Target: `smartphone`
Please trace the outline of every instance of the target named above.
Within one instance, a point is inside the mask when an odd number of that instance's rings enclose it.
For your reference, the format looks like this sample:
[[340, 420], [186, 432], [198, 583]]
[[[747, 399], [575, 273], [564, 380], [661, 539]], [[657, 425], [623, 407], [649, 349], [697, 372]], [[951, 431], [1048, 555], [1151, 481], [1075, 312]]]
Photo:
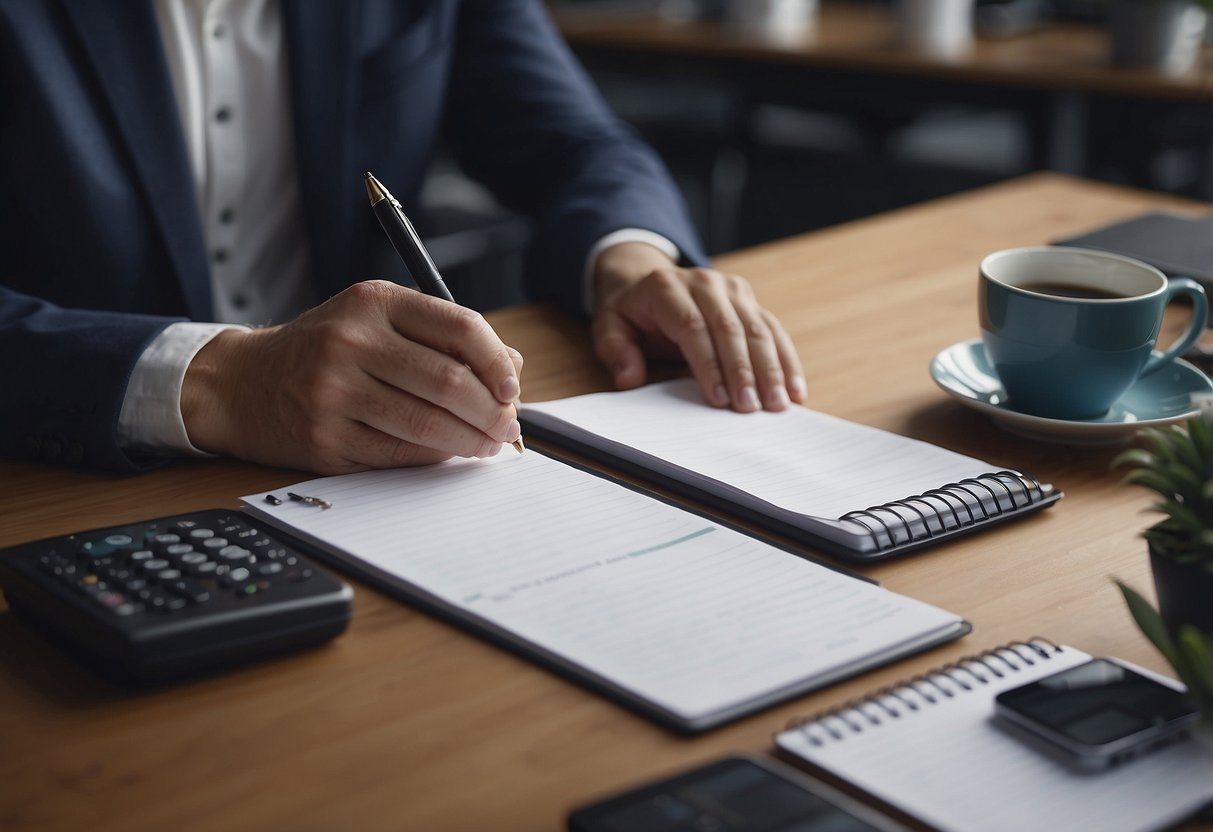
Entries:
[[1098, 658], [995, 696], [995, 717], [1038, 740], [1035, 745], [1079, 769], [1090, 771], [1105, 770], [1184, 737], [1198, 719], [1198, 711], [1179, 688], [1154, 679], [1114, 659]]
[[765, 758], [740, 755], [728, 757], [575, 809], [568, 818], [569, 832], [905, 832], [905, 827], [803, 773]]

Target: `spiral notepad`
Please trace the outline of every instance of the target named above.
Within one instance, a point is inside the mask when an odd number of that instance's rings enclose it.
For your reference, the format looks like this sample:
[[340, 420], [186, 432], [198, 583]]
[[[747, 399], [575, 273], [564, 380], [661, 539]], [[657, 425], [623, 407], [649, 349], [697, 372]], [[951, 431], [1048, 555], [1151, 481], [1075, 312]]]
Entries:
[[583, 455], [762, 527], [852, 561], [865, 562], [900, 554], [1044, 508], [1061, 498], [1061, 492], [1022, 472], [1009, 470], [923, 442], [796, 406], [781, 413], [763, 412], [744, 414], [704, 406], [694, 381], [678, 380], [625, 392], [595, 394], [524, 406], [520, 414], [528, 436]]
[[1038, 638], [999, 647], [916, 676], [794, 724], [774, 737], [779, 750], [793, 760], [843, 779], [889, 805], [941, 830], [995, 832], [1043, 828], [1108, 832], [1155, 829], [1186, 817], [1213, 797], [1213, 750], [1191, 739], [1097, 775], [1077, 772], [1032, 748], [993, 722], [994, 697], [1000, 692], [1089, 660], [1088, 654]]

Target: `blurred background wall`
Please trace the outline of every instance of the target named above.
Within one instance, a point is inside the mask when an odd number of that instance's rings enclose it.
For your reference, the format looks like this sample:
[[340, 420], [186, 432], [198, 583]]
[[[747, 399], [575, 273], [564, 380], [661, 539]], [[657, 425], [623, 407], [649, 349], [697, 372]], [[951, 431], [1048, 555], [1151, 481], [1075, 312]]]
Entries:
[[[612, 108], [654, 146], [674, 174], [710, 252], [716, 254], [1040, 170], [1050, 169], [1213, 201], [1213, 50], [1205, 20], [1205, 44], [1193, 67], [1181, 71], [1113, 66], [1106, 40], [1110, 2], [1188, 2], [1192, 0], [978, 0], [970, 10], [974, 55], [979, 55], [971, 84], [959, 73], [968, 56], [937, 58], [951, 69], [937, 78], [919, 61], [902, 72], [883, 68], [873, 76], [865, 62], [894, 61], [905, 46], [888, 34], [861, 34], [854, 69], [843, 59], [806, 75], [793, 61], [733, 60], [741, 41], [722, 3], [800, 4], [814, 15], [841, 9], [855, 18], [857, 31], [899, 14], [892, 2], [944, 3], [950, 0], [820, 0], [722, 0], [552, 0], [550, 6]], [[420, 228], [457, 298], [485, 310], [522, 301], [520, 268], [529, 228], [461, 174], [453, 160], [441, 153], [423, 196]], [[654, 48], [650, 34], [660, 29], [675, 43], [723, 37], [728, 47], [715, 56], [697, 45], [692, 54]], [[830, 49], [841, 24], [830, 28], [816, 22], [821, 29], [787, 39], [778, 49]], [[1041, 76], [1021, 85], [983, 76], [1018, 71], [1017, 62]], [[628, 39], [638, 31], [647, 33], [629, 49]], [[646, 18], [653, 26], [637, 31], [635, 22]]]

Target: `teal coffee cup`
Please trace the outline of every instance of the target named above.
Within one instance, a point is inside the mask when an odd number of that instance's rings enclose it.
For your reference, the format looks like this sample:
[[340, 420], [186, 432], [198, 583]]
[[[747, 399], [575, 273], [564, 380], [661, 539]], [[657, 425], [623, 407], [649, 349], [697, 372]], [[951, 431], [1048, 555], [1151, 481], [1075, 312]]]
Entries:
[[[1067, 420], [1098, 418], [1142, 377], [1161, 370], [1196, 341], [1205, 326], [1208, 302], [1201, 286], [1189, 278], [1168, 278], [1158, 269], [1130, 258], [1100, 251], [1065, 247], [1035, 247], [1004, 250], [989, 255], [981, 261], [979, 280], [979, 313], [984, 349], [1007, 394], [1007, 407], [1030, 415]], [[1162, 353], [1154, 351], [1167, 303], [1180, 295], [1190, 300], [1192, 315], [1184, 334]]]

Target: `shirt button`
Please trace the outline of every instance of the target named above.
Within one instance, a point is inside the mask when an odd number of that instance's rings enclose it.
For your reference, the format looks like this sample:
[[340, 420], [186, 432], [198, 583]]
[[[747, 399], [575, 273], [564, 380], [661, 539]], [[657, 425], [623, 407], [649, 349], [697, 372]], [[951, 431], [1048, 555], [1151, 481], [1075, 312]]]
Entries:
[[229, 107], [219, 107], [214, 114], [215, 120], [220, 123], [225, 123], [229, 121], [232, 115]]
[[212, 29], [212, 34], [214, 38], [219, 39], [224, 37], [226, 33], [226, 26], [222, 23], [216, 23]]
[[212, 256], [213, 261], [217, 263], [224, 263], [228, 258], [228, 253], [226, 249], [219, 248], [213, 251]]
[[232, 306], [236, 309], [244, 309], [248, 304], [248, 300], [246, 296], [242, 294], [234, 294], [231, 299]]
[[226, 225], [230, 224], [234, 221], [235, 215], [234, 209], [230, 208], [225, 208], [219, 213], [218, 217], [219, 223]]

